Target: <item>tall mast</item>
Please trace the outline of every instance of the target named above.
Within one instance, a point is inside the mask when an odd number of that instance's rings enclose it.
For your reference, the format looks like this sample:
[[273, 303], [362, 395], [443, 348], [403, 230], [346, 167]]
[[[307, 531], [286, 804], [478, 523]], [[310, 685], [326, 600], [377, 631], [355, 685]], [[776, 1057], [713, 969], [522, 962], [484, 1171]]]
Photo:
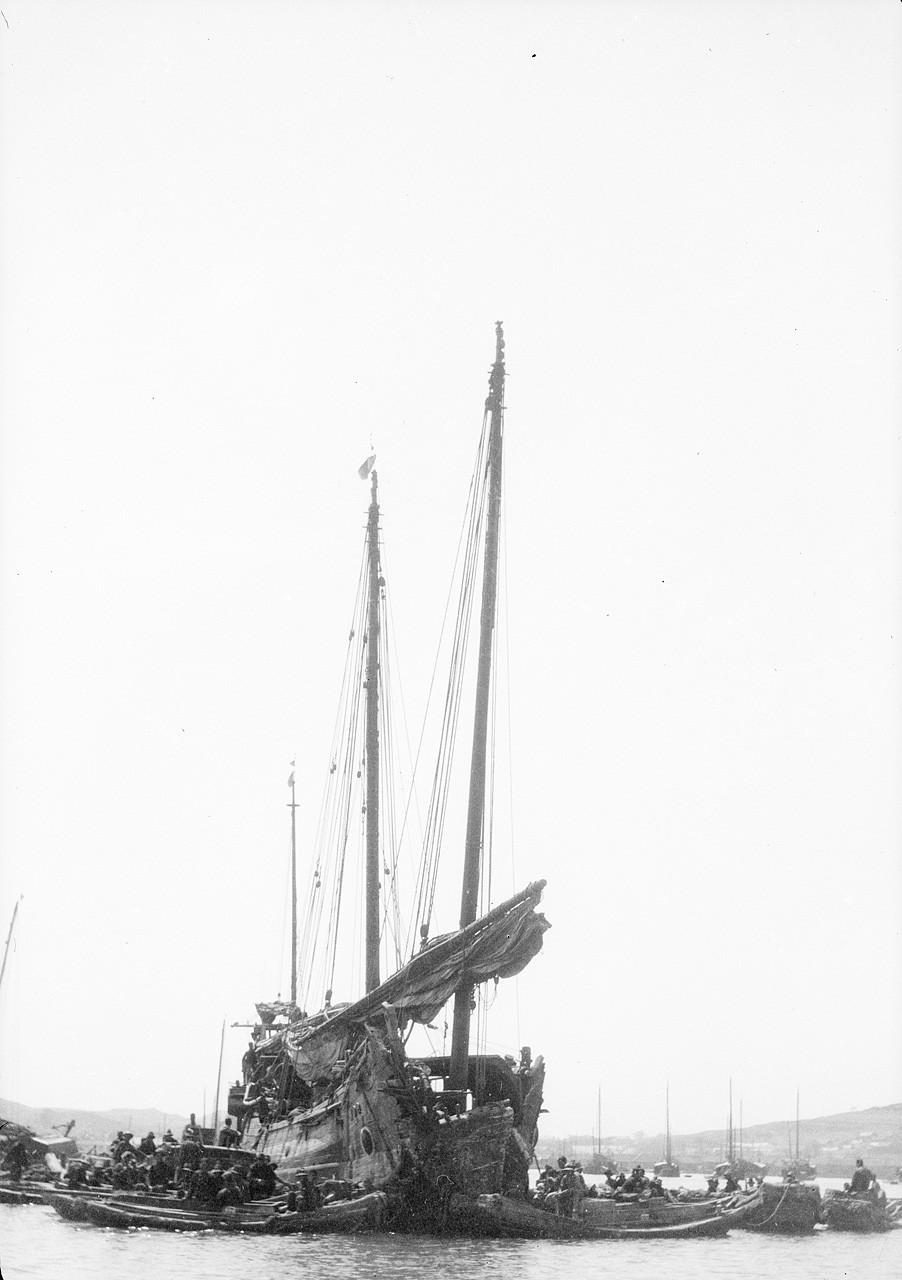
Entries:
[[380, 985], [379, 944], [379, 920], [380, 914], [379, 891], [379, 708], [380, 576], [379, 572], [377, 475], [374, 469], [371, 476], [371, 503], [369, 509], [367, 532], [368, 562], [368, 611], [366, 677], [366, 923], [365, 950], [365, 988], [368, 993]]
[[[490, 420], [488, 443], [488, 504], [484, 562], [476, 701], [465, 848], [460, 927], [465, 928], [476, 919], [481, 868], [486, 784], [486, 768], [492, 653], [497, 594], [497, 574], [502, 468], [502, 430], [505, 369], [502, 323], [496, 322], [496, 357], [489, 378], [489, 392], [484, 410]], [[468, 1080], [469, 1030], [473, 985], [465, 979], [455, 993], [449, 1086], [452, 1091], [465, 1092]]]
[[295, 780], [294, 761], [292, 761], [292, 772], [288, 781], [291, 791], [291, 800], [289, 805], [291, 812], [291, 960], [290, 983], [290, 1000], [293, 1005], [297, 1005], [297, 899], [296, 876], [296, 821]]
[[732, 1088], [732, 1080], [730, 1077], [729, 1086], [729, 1120], [728, 1127], [729, 1131], [728, 1138], [728, 1159], [732, 1162], [734, 1157], [733, 1134]]

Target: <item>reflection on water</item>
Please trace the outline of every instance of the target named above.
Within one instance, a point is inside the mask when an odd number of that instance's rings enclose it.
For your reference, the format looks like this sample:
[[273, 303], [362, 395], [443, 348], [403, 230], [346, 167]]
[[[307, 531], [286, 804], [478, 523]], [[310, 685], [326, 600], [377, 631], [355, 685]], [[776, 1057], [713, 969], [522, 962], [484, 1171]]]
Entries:
[[761, 1236], [739, 1230], [720, 1240], [636, 1242], [484, 1241], [415, 1238], [391, 1235], [344, 1237], [335, 1236], [262, 1238], [202, 1233], [193, 1234], [103, 1229], [66, 1222], [45, 1206], [0, 1206], [0, 1264], [3, 1280], [243, 1280], [252, 1273], [264, 1280], [362, 1280], [371, 1276], [394, 1280], [532, 1280], [766, 1280], [786, 1275], [796, 1280], [895, 1280], [902, 1275], [902, 1229], [880, 1236], [854, 1236], [819, 1229], [809, 1236], [793, 1238]]

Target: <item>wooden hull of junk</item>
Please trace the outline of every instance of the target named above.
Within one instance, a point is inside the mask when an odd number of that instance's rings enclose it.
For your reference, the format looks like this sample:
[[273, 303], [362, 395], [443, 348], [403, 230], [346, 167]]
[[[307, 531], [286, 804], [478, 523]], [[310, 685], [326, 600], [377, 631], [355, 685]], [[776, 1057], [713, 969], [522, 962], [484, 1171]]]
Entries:
[[881, 1232], [902, 1226], [902, 1201], [888, 1201], [879, 1198], [874, 1200], [867, 1196], [851, 1195], [845, 1192], [827, 1190], [824, 1199], [824, 1220], [829, 1228], [842, 1231], [866, 1233]]
[[[451, 1061], [445, 1057], [408, 1059], [401, 1031], [411, 1021], [429, 1022], [459, 983], [462, 969], [475, 981], [518, 973], [539, 950], [547, 921], [534, 911], [545, 883], [537, 882], [464, 930], [428, 945], [402, 970], [354, 1005], [339, 1007], [310, 1019], [288, 1013], [285, 1025], [264, 1024], [257, 1033], [255, 1077], [246, 1090], [232, 1089], [228, 1107], [242, 1129], [242, 1148], [271, 1157], [285, 1182], [301, 1171], [344, 1181], [371, 1191], [385, 1191], [398, 1206], [395, 1225], [448, 1226], [448, 1207], [453, 1194], [472, 1199], [487, 1192], [525, 1193], [536, 1140], [544, 1077], [542, 1058], [514, 1069], [506, 1058], [490, 1055], [470, 1055], [467, 1088], [471, 1105], [465, 1110], [462, 1097], [447, 1090]], [[271, 1006], [257, 1006], [263, 1018]], [[259, 1097], [266, 1099], [262, 1119]]]
[[306, 1212], [287, 1212], [284, 1202], [259, 1202], [212, 1211], [175, 1200], [166, 1205], [154, 1205], [111, 1199], [87, 1199], [80, 1207], [84, 1218], [77, 1218], [71, 1205], [61, 1204], [54, 1199], [50, 1201], [62, 1216], [75, 1220], [87, 1221], [101, 1227], [143, 1229], [190, 1232], [208, 1230], [254, 1234], [345, 1233], [380, 1229], [388, 1217], [388, 1198], [382, 1193], [370, 1193], [351, 1199], [334, 1202]]
[[761, 1204], [742, 1221], [741, 1226], [746, 1229], [763, 1232], [786, 1233], [803, 1233], [812, 1231], [823, 1219], [823, 1204], [819, 1187], [812, 1183], [765, 1183], [760, 1186]]
[[721, 1236], [740, 1223], [758, 1202], [757, 1192], [727, 1201], [698, 1201], [682, 1204], [656, 1199], [622, 1203], [612, 1199], [584, 1199], [576, 1217], [547, 1211], [527, 1200], [495, 1195], [485, 1195], [478, 1198], [476, 1210], [485, 1233], [508, 1237], [588, 1239], [679, 1239]]

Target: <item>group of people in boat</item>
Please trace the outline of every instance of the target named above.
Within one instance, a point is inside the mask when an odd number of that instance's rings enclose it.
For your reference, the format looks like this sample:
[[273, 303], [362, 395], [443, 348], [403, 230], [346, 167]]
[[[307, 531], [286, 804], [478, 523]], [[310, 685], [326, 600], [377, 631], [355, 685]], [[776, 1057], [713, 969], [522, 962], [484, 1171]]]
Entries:
[[532, 1201], [547, 1211], [566, 1216], [578, 1216], [583, 1199], [604, 1198], [623, 1200], [645, 1198], [669, 1198], [670, 1194], [656, 1175], [649, 1178], [641, 1165], [636, 1165], [629, 1175], [609, 1168], [604, 1170], [605, 1179], [602, 1185], [587, 1185], [581, 1164], [562, 1157], [557, 1158], [557, 1165], [546, 1164], [530, 1196]]

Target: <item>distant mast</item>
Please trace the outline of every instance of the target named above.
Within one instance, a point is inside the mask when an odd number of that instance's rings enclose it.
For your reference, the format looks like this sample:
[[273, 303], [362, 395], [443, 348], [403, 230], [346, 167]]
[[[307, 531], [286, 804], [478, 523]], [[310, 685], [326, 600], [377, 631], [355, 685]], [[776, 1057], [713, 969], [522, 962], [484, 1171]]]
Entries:
[[379, 940], [380, 906], [379, 793], [379, 711], [380, 586], [378, 535], [379, 511], [377, 492], [377, 475], [374, 469], [371, 474], [371, 503], [369, 509], [367, 532], [368, 564], [368, 610], [366, 674], [366, 919], [365, 942], [365, 990], [370, 992], [380, 985]]
[[5, 947], [2, 965], [0, 968], [0, 984], [2, 984], [2, 980], [5, 973], [9, 950], [16, 918], [21, 897], [15, 903]]
[[800, 1112], [799, 1108], [800, 1104], [799, 1089], [797, 1086], [796, 1124], [796, 1148], [795, 1157], [797, 1163], [800, 1158]]
[[669, 1112], [669, 1081], [666, 1086], [666, 1099], [665, 1103], [666, 1115], [666, 1148], [665, 1157], [668, 1167], [672, 1162], [672, 1157], [671, 1134]]
[[[483, 575], [479, 653], [461, 908], [460, 927], [465, 928], [476, 920], [481, 872], [486, 786], [486, 769], [492, 654], [497, 598], [497, 575], [502, 469], [502, 430], [505, 371], [502, 322], [496, 322], [496, 357], [489, 378], [489, 392], [484, 410], [489, 419], [488, 456], [488, 503]], [[465, 974], [454, 998], [451, 1056], [449, 1075], [449, 1089], [464, 1094], [468, 1085], [469, 1033], [473, 986]]]

